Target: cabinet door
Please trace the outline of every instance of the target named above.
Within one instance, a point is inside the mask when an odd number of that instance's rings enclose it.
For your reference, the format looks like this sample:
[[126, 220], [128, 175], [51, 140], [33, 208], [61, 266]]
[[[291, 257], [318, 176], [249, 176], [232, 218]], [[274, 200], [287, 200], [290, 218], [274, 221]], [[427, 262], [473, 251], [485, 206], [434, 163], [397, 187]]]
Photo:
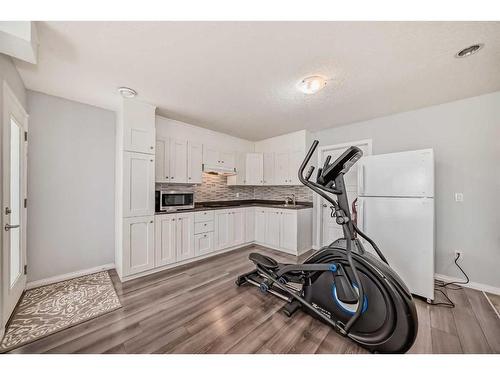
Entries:
[[218, 166], [220, 161], [219, 152], [215, 147], [211, 146], [203, 145], [203, 162], [205, 165], [214, 166]]
[[266, 211], [262, 209], [256, 208], [255, 213], [255, 240], [256, 242], [264, 244], [265, 243], [266, 229], [266, 223], [267, 215]]
[[280, 211], [268, 211], [266, 214], [267, 221], [266, 219], [265, 243], [266, 244], [272, 247], [279, 248], [280, 244]]
[[125, 99], [123, 102], [123, 124], [124, 150], [128, 151], [152, 154], [155, 154], [155, 106], [135, 100], [129, 100]]
[[130, 152], [124, 152], [123, 190], [123, 217], [145, 216], [154, 214], [155, 195], [155, 182], [154, 177], [155, 163], [154, 156], [145, 154]]
[[223, 167], [231, 169], [235, 168], [236, 164], [236, 153], [232, 151], [221, 151], [220, 154], [220, 165]]
[[170, 182], [179, 183], [185, 183], [188, 181], [187, 176], [187, 141], [183, 140], [175, 139], [171, 139], [170, 144]]
[[263, 153], [247, 153], [246, 156], [246, 184], [251, 185], [263, 185]]
[[275, 179], [274, 181], [275, 185], [283, 185], [288, 184], [289, 176], [289, 152], [280, 152], [275, 154]]
[[296, 255], [297, 247], [297, 213], [291, 210], [281, 210], [280, 215], [280, 243], [279, 247], [285, 250], [287, 250]]
[[263, 185], [272, 185], [274, 184], [275, 176], [275, 158], [274, 153], [270, 152], [263, 154]]
[[156, 215], [155, 220], [155, 266], [157, 267], [170, 264], [175, 263], [176, 259], [176, 216], [173, 214], [168, 214], [164, 215]]
[[240, 153], [237, 153], [236, 160], [236, 175], [227, 177], [227, 185], [245, 185], [246, 183], [246, 153]]
[[242, 245], [245, 241], [245, 213], [243, 209], [239, 209], [232, 212], [232, 219], [231, 217], [232, 225], [232, 234], [233, 232], [232, 241], [232, 246]]
[[298, 172], [303, 160], [305, 155], [304, 154], [301, 150], [292, 150], [289, 154], [289, 164], [288, 168], [289, 172], [288, 183], [290, 185], [301, 185], [301, 184], [298, 178]]
[[245, 223], [244, 221], [245, 229], [245, 243], [253, 242], [255, 239], [255, 211], [256, 209], [252, 207], [253, 208], [246, 208], [245, 211]]
[[195, 256], [198, 256], [208, 254], [214, 251], [214, 244], [213, 240], [214, 240], [213, 232], [207, 232], [209, 233], [204, 233], [195, 235], [194, 239], [195, 243]]
[[170, 173], [170, 155], [169, 151], [170, 149], [169, 138], [158, 137], [156, 140], [155, 168], [155, 181], [164, 183], [169, 182]]
[[188, 155], [187, 159], [188, 173], [188, 178], [187, 182], [189, 183], [198, 184], [202, 183], [202, 144], [193, 142], [188, 142]]
[[215, 212], [214, 217], [215, 247], [216, 251], [230, 246], [230, 239], [229, 226], [230, 216], [229, 211], [224, 210], [220, 210]]
[[126, 218], [123, 222], [123, 274], [126, 276], [146, 271], [154, 268], [155, 264], [154, 229], [154, 216], [147, 216], [143, 217]]
[[180, 261], [192, 258], [195, 256], [194, 245], [194, 213], [184, 213], [182, 214], [176, 214], [176, 251], [177, 261]]

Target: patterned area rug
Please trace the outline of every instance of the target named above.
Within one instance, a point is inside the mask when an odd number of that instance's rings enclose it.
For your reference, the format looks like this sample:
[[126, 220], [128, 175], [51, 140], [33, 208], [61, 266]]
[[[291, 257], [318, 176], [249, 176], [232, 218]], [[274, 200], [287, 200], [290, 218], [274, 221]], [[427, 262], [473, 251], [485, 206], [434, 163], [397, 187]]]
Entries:
[[59, 331], [70, 327], [111, 311], [118, 309], [121, 305], [108, 272], [105, 271], [40, 287], [26, 291], [9, 324], [0, 347], [0, 352], [8, 351]]

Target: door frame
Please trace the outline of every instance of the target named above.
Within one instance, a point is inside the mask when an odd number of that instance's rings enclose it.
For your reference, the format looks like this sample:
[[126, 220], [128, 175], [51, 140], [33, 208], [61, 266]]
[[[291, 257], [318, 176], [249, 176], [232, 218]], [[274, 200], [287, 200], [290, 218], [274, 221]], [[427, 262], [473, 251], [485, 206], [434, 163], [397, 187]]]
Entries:
[[[1, 298], [0, 302], [0, 337], [3, 336], [5, 325], [12, 311], [7, 314], [8, 303], [11, 291], [9, 276], [10, 256], [4, 257], [8, 249], [4, 249], [5, 241], [5, 234], [4, 227], [7, 221], [4, 212], [4, 202], [6, 191], [10, 191], [10, 186], [7, 186], [9, 179], [3, 179], [5, 170], [5, 164], [10, 158], [5, 147], [4, 130], [6, 126], [10, 126], [10, 115], [13, 111], [17, 116], [15, 120], [19, 121], [23, 132], [28, 133], [28, 122], [29, 116], [21, 103], [4, 79], [2, 86], [3, 93], [2, 104], [3, 115], [1, 120], [2, 128], [0, 131], [1, 139], [1, 148], [2, 162], [0, 166], [3, 182], [1, 187], [2, 191], [1, 223], [0, 250], [1, 281], [2, 285], [0, 289]], [[26, 268], [27, 260], [27, 208], [21, 203], [20, 218], [20, 237], [22, 256], [22, 265]], [[21, 140], [22, 164], [22, 170], [21, 174], [22, 184], [20, 201], [27, 199], [27, 169], [28, 147], [27, 137], [23, 137], [25, 141]], [[27, 275], [22, 273], [20, 283], [17, 289], [22, 286], [22, 291], [16, 290], [15, 293], [21, 296], [26, 287], [26, 283]]]
[[[367, 146], [368, 151], [365, 155], [372, 155], [372, 139], [362, 139], [354, 141], [337, 144], [322, 146], [318, 148], [317, 159], [317, 164], [318, 168], [322, 166], [323, 161], [322, 156], [324, 152], [336, 149], [345, 148], [352, 146]], [[313, 206], [315, 209], [316, 224], [316, 228], [314, 236], [315, 243], [312, 247], [317, 250], [322, 247], [323, 226], [323, 222], [321, 204], [321, 198], [318, 194], [314, 194], [313, 202]]]

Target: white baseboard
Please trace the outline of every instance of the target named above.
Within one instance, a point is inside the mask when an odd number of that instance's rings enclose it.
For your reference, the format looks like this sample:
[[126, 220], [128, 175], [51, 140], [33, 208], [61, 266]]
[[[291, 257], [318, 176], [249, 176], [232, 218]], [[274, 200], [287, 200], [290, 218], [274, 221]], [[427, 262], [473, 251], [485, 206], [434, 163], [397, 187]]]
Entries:
[[[474, 282], [470, 282], [464, 287], [466, 287], [477, 290], [492, 293], [498, 295], [500, 295], [500, 288], [480, 283]], [[463, 281], [465, 280], [440, 274], [435, 274], [435, 279], [440, 280], [446, 282], [452, 282]]]
[[42, 286], [58, 282], [63, 281], [82, 276], [94, 273], [111, 269], [115, 268], [115, 263], [107, 264], [91, 268], [77, 271], [65, 274], [28, 282], [25, 289], [31, 289]]

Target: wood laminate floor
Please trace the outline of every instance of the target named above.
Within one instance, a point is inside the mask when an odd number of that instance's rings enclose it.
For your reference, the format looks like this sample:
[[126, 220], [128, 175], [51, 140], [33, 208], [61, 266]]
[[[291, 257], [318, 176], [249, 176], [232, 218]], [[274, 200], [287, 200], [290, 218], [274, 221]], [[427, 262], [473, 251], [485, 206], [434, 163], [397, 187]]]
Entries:
[[[110, 272], [123, 308], [13, 350], [11, 353], [367, 353], [363, 349], [337, 334], [326, 325], [300, 311], [289, 319], [279, 311], [284, 302], [270, 295], [264, 295], [255, 287], [245, 286], [237, 288], [234, 283], [236, 276], [253, 268], [247, 257], [256, 247], [248, 247], [199, 262], [127, 282], [122, 284], [114, 271]], [[448, 290], [449, 295], [457, 305], [455, 309], [431, 306], [420, 300], [416, 300], [419, 318], [419, 333], [410, 353], [500, 353], [500, 321], [482, 293], [471, 289]], [[257, 249], [282, 261], [297, 261], [294, 257], [268, 250]]]

